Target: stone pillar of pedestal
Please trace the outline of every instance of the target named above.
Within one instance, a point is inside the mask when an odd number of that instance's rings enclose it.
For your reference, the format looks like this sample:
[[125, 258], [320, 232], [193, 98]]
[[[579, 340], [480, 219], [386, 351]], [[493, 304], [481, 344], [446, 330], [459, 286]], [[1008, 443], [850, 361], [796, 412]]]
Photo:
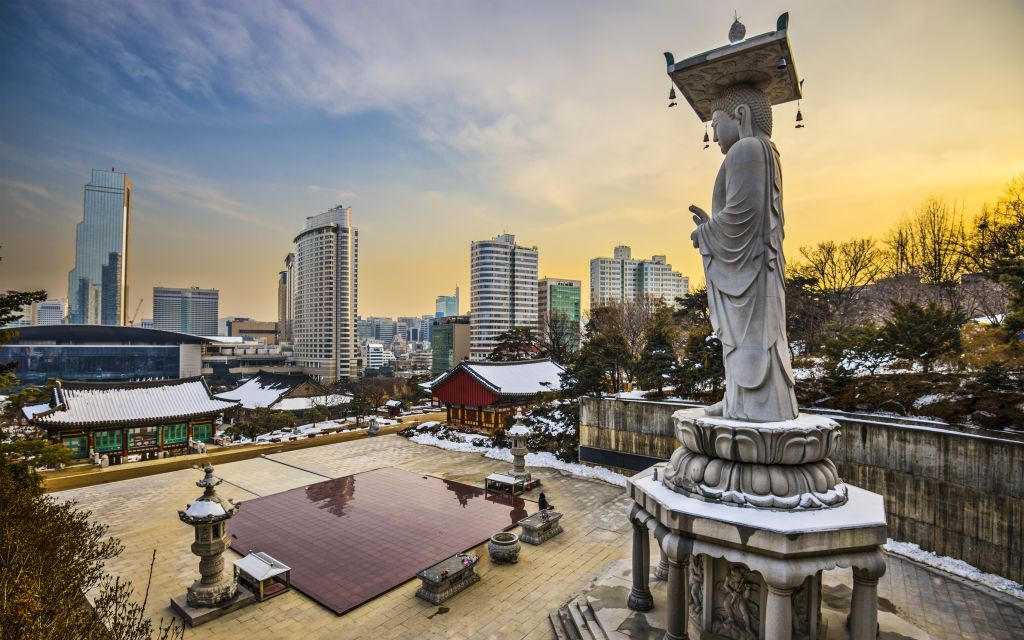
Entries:
[[766, 606], [765, 623], [765, 637], [774, 640], [792, 640], [792, 595], [795, 590], [794, 588], [782, 588], [767, 584], [768, 593]]
[[669, 569], [669, 560], [664, 550], [659, 547], [660, 551], [660, 558], [659, 563], [655, 570], [654, 578], [660, 580], [667, 580]]
[[854, 582], [849, 619], [850, 640], [874, 640], [877, 636], [878, 622], [877, 591], [878, 577], [870, 575], [866, 569], [853, 568], [853, 575]]
[[663, 640], [688, 640], [687, 623], [690, 593], [689, 586], [689, 556], [683, 556], [677, 561], [668, 559], [667, 594], [668, 606], [666, 632]]
[[629, 595], [627, 604], [630, 609], [637, 611], [649, 611], [653, 606], [653, 599], [649, 587], [649, 536], [647, 528], [640, 523], [633, 520], [632, 571], [633, 585]]

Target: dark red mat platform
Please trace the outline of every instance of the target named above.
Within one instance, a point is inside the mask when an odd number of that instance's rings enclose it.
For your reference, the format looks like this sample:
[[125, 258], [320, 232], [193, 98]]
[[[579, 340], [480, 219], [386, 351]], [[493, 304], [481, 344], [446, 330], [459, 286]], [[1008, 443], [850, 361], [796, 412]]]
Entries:
[[526, 501], [460, 483], [424, 476], [395, 468], [384, 468], [314, 484], [244, 502], [237, 516], [228, 523], [233, 549], [242, 554], [262, 550], [290, 567], [292, 586], [339, 615], [415, 577], [417, 572], [457, 552], [465, 551], [487, 540], [493, 533], [510, 528], [527, 515]]

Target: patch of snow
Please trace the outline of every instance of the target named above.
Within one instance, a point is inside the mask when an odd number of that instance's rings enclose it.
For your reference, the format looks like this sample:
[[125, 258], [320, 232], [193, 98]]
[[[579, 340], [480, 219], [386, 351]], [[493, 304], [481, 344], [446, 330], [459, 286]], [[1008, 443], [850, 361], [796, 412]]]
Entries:
[[945, 556], [940, 556], [933, 552], [924, 550], [918, 545], [913, 543], [896, 541], [889, 539], [883, 548], [890, 553], [908, 558], [921, 563], [973, 581], [1018, 598], [1024, 599], [1024, 586], [1006, 578], [993, 574], [984, 572], [977, 568], [961, 560]]
[[[525, 460], [527, 467], [542, 468], [550, 468], [566, 472], [576, 477], [597, 479], [619, 487], [626, 487], [626, 477], [622, 475], [601, 467], [590, 467], [577, 463], [571, 463], [560, 460], [550, 452], [528, 453]], [[453, 451], [469, 453], [482, 453], [485, 457], [512, 463], [513, 458], [511, 452], [504, 448], [478, 446], [471, 443], [473, 438], [482, 438], [471, 434], [461, 434], [466, 437], [460, 442], [440, 439], [430, 434], [417, 434], [409, 438], [413, 442]]]
[[955, 397], [951, 394], [938, 393], [934, 394], [928, 394], [920, 397], [915, 400], [912, 405], [914, 409], [919, 409], [925, 406], [939, 402], [953, 399]]

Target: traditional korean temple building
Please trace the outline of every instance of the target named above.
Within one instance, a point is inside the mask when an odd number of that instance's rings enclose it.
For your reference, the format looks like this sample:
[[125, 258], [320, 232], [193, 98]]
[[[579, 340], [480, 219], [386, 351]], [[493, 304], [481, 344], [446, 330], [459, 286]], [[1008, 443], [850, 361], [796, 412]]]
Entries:
[[211, 442], [215, 434], [218, 417], [239, 403], [214, 397], [201, 376], [167, 381], [93, 383], [56, 380], [52, 404], [27, 407], [26, 412], [32, 423], [45, 429], [52, 440], [62, 443], [74, 452], [75, 457], [87, 457], [90, 450], [109, 456], [111, 463], [117, 464], [127, 455], [139, 455], [144, 459], [156, 458], [164, 451], [173, 456], [188, 453], [189, 441]]
[[284, 374], [261, 371], [256, 375], [233, 390], [217, 394], [217, 398], [237, 402], [242, 409], [251, 410], [259, 408], [268, 408], [275, 411], [284, 411], [300, 413], [316, 406], [331, 407], [351, 401], [351, 396], [339, 394], [329, 394], [323, 386], [306, 374]]
[[464, 361], [447, 373], [431, 382], [431, 395], [446, 406], [448, 424], [473, 427], [485, 430], [492, 430], [505, 424], [505, 417], [514, 415], [519, 408], [538, 404], [542, 393], [560, 390], [563, 367], [549, 359], [516, 362], [480, 362]]

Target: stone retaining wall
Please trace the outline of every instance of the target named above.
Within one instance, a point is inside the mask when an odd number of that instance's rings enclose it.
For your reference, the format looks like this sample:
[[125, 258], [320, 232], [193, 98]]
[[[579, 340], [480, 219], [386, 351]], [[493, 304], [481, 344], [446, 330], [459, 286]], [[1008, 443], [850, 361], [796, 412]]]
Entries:
[[[891, 539], [913, 542], [938, 554], [959, 558], [983, 570], [1024, 583], [1024, 443], [1018, 438], [973, 434], [922, 426], [855, 419], [829, 414], [842, 425], [843, 436], [832, 458], [846, 482], [884, 495]], [[670, 414], [682, 407], [676, 403], [595, 398], [582, 398], [581, 402], [580, 451], [582, 461], [634, 471], [652, 458], [667, 459], [676, 446]]]

